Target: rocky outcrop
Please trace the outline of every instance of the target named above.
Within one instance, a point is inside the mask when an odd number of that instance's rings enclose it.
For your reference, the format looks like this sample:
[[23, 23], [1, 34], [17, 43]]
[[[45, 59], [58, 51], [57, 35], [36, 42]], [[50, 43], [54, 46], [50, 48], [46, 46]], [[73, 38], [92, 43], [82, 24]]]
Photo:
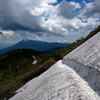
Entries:
[[82, 78], [86, 80], [93, 89], [100, 95], [100, 32], [94, 36], [87, 41], [83, 44], [64, 57], [63, 62], [63, 64], [65, 64], [69, 66], [75, 70]]

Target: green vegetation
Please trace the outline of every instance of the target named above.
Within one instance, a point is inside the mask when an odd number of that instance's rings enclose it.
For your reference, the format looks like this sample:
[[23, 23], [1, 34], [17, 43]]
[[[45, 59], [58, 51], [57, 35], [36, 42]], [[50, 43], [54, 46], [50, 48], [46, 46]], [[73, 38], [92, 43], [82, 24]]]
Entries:
[[[22, 50], [18, 49], [20, 50], [15, 50], [7, 53], [4, 55], [0, 57], [0, 98], [1, 100], [6, 97], [7, 98], [11, 97], [15, 92], [15, 91], [23, 85], [28, 81], [44, 72], [47, 69], [56, 62], [52, 59], [51, 60], [51, 55], [46, 53], [38, 52], [31, 49], [20, 49]], [[32, 56], [32, 55], [36, 57], [37, 63], [38, 64], [32, 65], [32, 63], [34, 60]]]
[[[49, 54], [41, 52], [38, 52], [31, 49], [18, 49], [7, 53], [0, 57], [0, 100], [2, 100], [6, 97], [7, 99], [11, 97], [11, 96], [15, 94], [15, 91], [25, 84], [27, 82], [33, 78], [39, 75], [45, 71], [49, 68], [57, 61], [60, 59], [61, 59], [67, 54], [73, 50], [86, 41], [98, 32], [100, 31], [100, 26], [97, 27], [99, 28], [97, 28], [93, 31], [85, 38], [83, 38], [83, 37], [77, 40], [67, 47], [64, 48], [57, 51], [56, 49], [54, 52], [55, 53]], [[32, 56], [32, 55], [36, 57], [37, 63], [34, 65], [32, 65], [32, 63], [34, 60]]]

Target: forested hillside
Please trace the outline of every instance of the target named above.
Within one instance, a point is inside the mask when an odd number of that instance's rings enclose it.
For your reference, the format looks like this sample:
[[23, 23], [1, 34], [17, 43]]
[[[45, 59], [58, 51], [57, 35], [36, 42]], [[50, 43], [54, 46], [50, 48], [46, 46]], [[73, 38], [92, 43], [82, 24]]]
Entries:
[[[39, 75], [47, 69], [50, 68], [48, 67], [55, 63], [55, 62], [52, 58], [50, 54], [39, 52], [35, 51], [31, 49], [19, 49], [17, 50], [16, 50], [9, 52], [4, 55], [0, 57], [0, 91], [1, 89], [0, 94], [0, 99], [4, 99], [2, 98], [6, 97], [10, 98], [9, 97], [14, 94], [15, 90], [19, 88], [28, 81], [33, 78]], [[33, 61], [34, 63], [34, 60], [38, 61], [37, 62], [36, 64], [32, 63]], [[35, 56], [35, 59], [34, 58]]]

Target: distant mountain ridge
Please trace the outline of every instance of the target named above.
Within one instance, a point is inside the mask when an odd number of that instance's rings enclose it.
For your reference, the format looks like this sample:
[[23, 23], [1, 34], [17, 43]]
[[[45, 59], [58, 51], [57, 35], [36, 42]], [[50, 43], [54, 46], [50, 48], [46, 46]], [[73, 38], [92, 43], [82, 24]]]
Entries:
[[47, 51], [52, 52], [53, 52], [53, 48], [55, 51], [56, 47], [57, 49], [60, 48], [66, 47], [72, 43], [62, 43], [54, 42], [52, 43], [40, 41], [25, 39], [23, 39], [23, 40], [7, 48], [3, 49], [0, 50], [0, 55], [5, 54], [7, 52], [17, 49], [24, 49], [22, 48], [28, 49], [32, 49], [38, 51], [47, 52], [45, 51], [49, 52]]

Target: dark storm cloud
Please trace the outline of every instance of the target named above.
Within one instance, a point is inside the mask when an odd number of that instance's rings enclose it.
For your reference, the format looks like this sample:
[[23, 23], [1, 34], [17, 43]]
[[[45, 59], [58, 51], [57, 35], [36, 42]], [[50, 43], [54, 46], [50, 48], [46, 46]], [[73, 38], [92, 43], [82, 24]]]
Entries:
[[45, 29], [41, 28], [40, 23], [40, 17], [36, 16], [38, 17], [32, 15], [28, 10], [26, 10], [24, 6], [16, 2], [16, 4], [12, 1], [14, 0], [0, 0], [0, 22], [1, 28], [5, 30], [5, 29], [18, 30], [23, 30], [34, 31], [32, 32], [37, 31], [45, 31], [43, 30]]
[[[36, 7], [39, 5], [36, 5], [40, 3], [38, 2], [42, 2], [37, 0], [36, 2], [35, 2], [31, 0], [29, 0], [29, 1], [30, 2], [26, 3], [26, 6], [24, 2], [28, 1], [28, 0], [23, 1], [17, 0], [0, 0], [0, 23], [2, 30], [6, 30], [9, 29], [14, 31], [15, 30], [23, 30], [33, 32], [37, 32], [37, 33], [41, 32], [45, 32], [57, 34], [54, 32], [50, 32], [50, 30], [48, 30], [48, 29], [41, 26], [41, 18], [44, 17], [45, 17], [45, 13], [42, 14], [38, 16], [33, 15], [30, 10], [30, 9], [33, 10], [34, 8], [34, 3]], [[75, 15], [69, 11], [73, 8], [68, 2], [65, 1], [65, 0], [60, 4], [59, 5], [59, 6], [57, 10], [58, 10], [58, 16], [62, 16], [68, 19], [70, 19], [74, 17]]]

